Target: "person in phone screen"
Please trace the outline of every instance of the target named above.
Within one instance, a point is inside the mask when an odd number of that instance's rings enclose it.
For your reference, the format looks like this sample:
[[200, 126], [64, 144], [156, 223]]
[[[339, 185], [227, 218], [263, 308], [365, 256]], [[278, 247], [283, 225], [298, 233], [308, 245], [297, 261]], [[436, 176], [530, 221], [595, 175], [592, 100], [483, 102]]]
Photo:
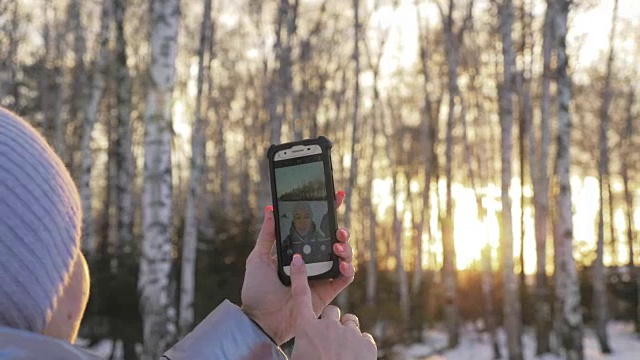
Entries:
[[331, 239], [318, 229], [313, 219], [313, 212], [309, 202], [303, 201], [299, 201], [294, 204], [293, 211], [293, 217], [288, 235], [283, 241], [283, 246], [287, 253], [287, 262], [289, 264], [294, 254], [301, 254], [307, 263], [326, 261], [330, 260], [331, 247], [330, 243]]

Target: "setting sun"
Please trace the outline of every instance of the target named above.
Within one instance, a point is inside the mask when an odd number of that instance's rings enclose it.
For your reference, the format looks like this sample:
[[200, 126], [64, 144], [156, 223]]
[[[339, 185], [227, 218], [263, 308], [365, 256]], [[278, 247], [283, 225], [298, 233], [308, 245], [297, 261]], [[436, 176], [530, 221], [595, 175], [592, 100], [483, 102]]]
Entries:
[[[492, 261], [494, 268], [499, 258], [500, 234], [499, 218], [501, 209], [500, 196], [500, 188], [494, 185], [480, 189], [481, 201], [485, 214], [484, 218], [479, 218], [474, 192], [471, 188], [458, 184], [452, 184], [452, 193], [455, 206], [454, 215], [454, 237], [457, 268], [461, 270], [480, 264], [482, 250], [487, 244], [491, 247]], [[573, 177], [572, 182], [575, 211], [573, 218], [574, 222], [574, 235], [577, 243], [576, 254], [577, 261], [591, 261], [591, 255], [595, 250], [595, 238], [597, 234], [593, 225], [598, 212], [597, 179], [590, 177], [583, 178]], [[426, 231], [423, 237], [423, 268], [438, 269], [442, 264], [442, 238], [438, 228], [438, 207], [444, 211], [444, 201], [446, 194], [446, 185], [443, 179], [439, 183], [441, 204], [438, 204], [438, 196], [432, 187], [431, 202], [432, 211], [430, 221], [433, 237], [431, 242]], [[525, 196], [524, 217], [524, 261], [526, 274], [534, 274], [536, 269], [535, 238], [531, 188], [527, 185], [524, 189]], [[378, 221], [390, 221], [388, 216], [393, 203], [391, 177], [373, 180], [374, 193], [373, 200], [376, 207]], [[516, 271], [520, 269], [520, 216], [521, 208], [519, 179], [513, 178], [511, 189], [513, 222], [514, 254], [516, 260]], [[604, 263], [609, 264], [627, 263], [628, 257], [626, 251], [628, 246], [623, 240], [617, 244], [618, 250], [615, 259], [609, 249], [605, 251]], [[614, 222], [619, 236], [622, 240], [626, 226], [623, 210], [619, 207], [615, 212]], [[404, 244], [409, 247], [414, 246], [411, 240], [411, 218], [407, 217], [403, 223]], [[405, 213], [406, 193], [399, 189], [397, 198], [399, 214]], [[412, 182], [411, 190], [413, 196], [419, 196], [421, 185]], [[636, 228], [640, 225], [640, 211], [636, 211], [635, 218]], [[405, 249], [407, 254], [413, 254], [414, 248]], [[551, 230], [548, 234], [548, 239], [553, 239]], [[552, 264], [548, 264], [549, 271], [553, 269]], [[389, 266], [396, 266], [393, 261]], [[619, 186], [614, 190], [621, 191]]]

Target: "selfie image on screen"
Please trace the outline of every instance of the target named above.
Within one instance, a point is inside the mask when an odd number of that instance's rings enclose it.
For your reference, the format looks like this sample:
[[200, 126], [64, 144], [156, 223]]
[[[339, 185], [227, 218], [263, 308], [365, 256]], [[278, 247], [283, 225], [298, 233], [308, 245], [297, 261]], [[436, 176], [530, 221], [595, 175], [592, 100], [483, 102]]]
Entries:
[[282, 242], [283, 261], [284, 265], [290, 265], [293, 255], [299, 253], [307, 264], [318, 262], [331, 261], [332, 246], [327, 211], [326, 190], [324, 168], [322, 160], [306, 163], [277, 168], [275, 170], [280, 229]]

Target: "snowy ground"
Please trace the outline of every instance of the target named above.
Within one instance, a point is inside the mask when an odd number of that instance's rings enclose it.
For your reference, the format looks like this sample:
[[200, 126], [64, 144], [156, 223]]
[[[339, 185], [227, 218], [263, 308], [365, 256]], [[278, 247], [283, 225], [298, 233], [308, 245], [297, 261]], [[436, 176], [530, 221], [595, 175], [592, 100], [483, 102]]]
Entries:
[[[425, 342], [408, 346], [396, 346], [391, 352], [387, 354], [387, 358], [394, 360], [491, 360], [493, 355], [489, 339], [486, 334], [482, 334], [470, 327], [464, 327], [461, 332], [461, 342], [459, 347], [453, 350], [445, 352], [439, 351], [445, 347], [447, 339], [445, 331], [439, 330], [430, 330], [425, 333]], [[593, 360], [640, 360], [640, 338], [633, 333], [633, 324], [616, 322], [609, 325], [609, 337], [614, 353], [610, 355], [602, 355], [599, 350], [598, 344], [593, 331], [587, 330], [584, 344], [586, 359]], [[534, 333], [528, 329], [524, 338], [524, 359], [551, 360], [561, 360], [562, 356], [548, 355], [541, 357], [535, 357], [535, 344]], [[108, 340], [104, 340], [89, 350], [106, 359], [110, 356], [114, 344]], [[506, 353], [504, 346], [505, 340], [504, 333], [500, 332], [499, 336], [502, 347], [501, 351], [504, 359]], [[122, 359], [122, 347], [117, 343], [114, 359]], [[83, 340], [78, 340], [79, 345], [83, 344]]]
[[[426, 333], [425, 342], [405, 347], [395, 347], [393, 359], [418, 360], [491, 360], [493, 355], [490, 342], [487, 336], [469, 328], [464, 328], [461, 334], [461, 342], [459, 347], [450, 351], [439, 353], [439, 349], [443, 349], [446, 343], [446, 334], [442, 331], [430, 331]], [[593, 331], [587, 329], [584, 343], [586, 359], [599, 360], [640, 360], [640, 338], [633, 333], [633, 324], [617, 323], [611, 323], [608, 328], [609, 332], [609, 337], [614, 353], [609, 355], [602, 355]], [[535, 357], [535, 340], [533, 332], [528, 329], [524, 338], [524, 359], [555, 360], [561, 360], [562, 356], [552, 355], [546, 355], [542, 357]], [[502, 354], [504, 359], [506, 353], [504, 347], [504, 333], [500, 332], [499, 336], [502, 347]]]

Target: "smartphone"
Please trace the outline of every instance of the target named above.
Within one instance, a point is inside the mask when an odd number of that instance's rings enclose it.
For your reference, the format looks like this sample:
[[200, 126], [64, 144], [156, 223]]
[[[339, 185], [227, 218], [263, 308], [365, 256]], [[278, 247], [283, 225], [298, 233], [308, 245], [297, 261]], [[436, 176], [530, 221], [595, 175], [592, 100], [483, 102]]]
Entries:
[[332, 144], [328, 138], [322, 136], [316, 139], [311, 139], [271, 146], [267, 154], [269, 163], [276, 232], [276, 246], [278, 262], [278, 274], [282, 284], [290, 285], [290, 265], [294, 254], [300, 254], [304, 260], [309, 279], [335, 278], [339, 276], [339, 260], [333, 251], [333, 244], [337, 242], [337, 222], [334, 187], [330, 152]]

